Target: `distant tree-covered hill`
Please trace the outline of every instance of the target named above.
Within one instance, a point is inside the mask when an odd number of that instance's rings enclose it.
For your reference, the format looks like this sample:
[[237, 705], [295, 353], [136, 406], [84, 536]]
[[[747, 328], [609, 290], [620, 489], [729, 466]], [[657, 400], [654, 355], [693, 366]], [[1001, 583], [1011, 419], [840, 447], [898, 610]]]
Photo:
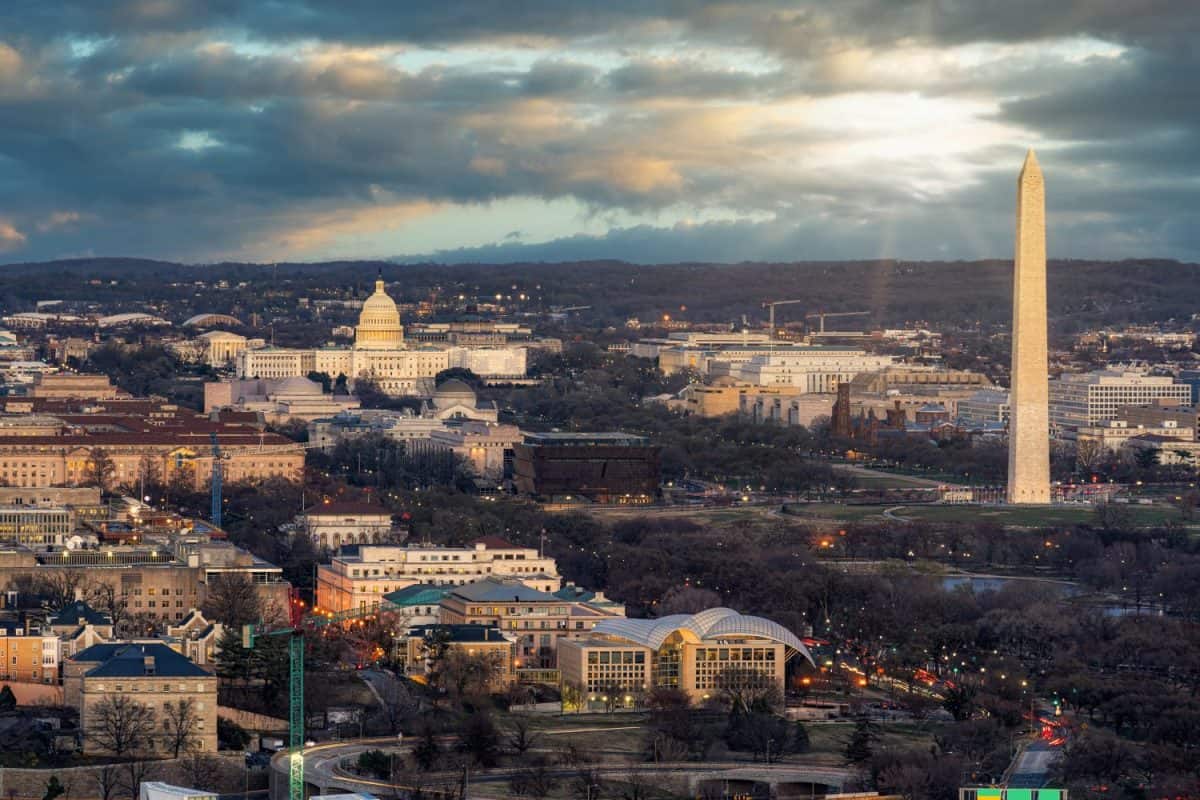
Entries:
[[[920, 321], [957, 325], [1005, 325], [1011, 313], [1011, 261], [925, 262], [890, 261], [636, 265], [613, 261], [451, 265], [350, 262], [254, 264], [232, 263], [194, 265], [121, 258], [96, 258], [0, 265], [0, 305], [5, 311], [26, 310], [42, 299], [86, 300], [110, 307], [130, 307], [149, 301], [162, 303], [173, 316], [196, 310], [232, 313], [277, 312], [294, 307], [293, 297], [368, 293], [378, 270], [382, 270], [398, 300], [412, 301], [463, 294], [468, 297], [523, 293], [538, 299], [525, 305], [532, 310], [569, 306], [591, 306], [584, 319], [612, 325], [634, 316], [648, 321], [664, 314], [705, 322], [737, 322], [742, 315], [762, 320], [765, 300], [801, 299], [805, 302], [779, 310], [779, 321], [796, 320], [809, 311], [868, 310], [875, 326]], [[1189, 319], [1200, 310], [1200, 265], [1162, 260], [1107, 262], [1061, 260], [1050, 263], [1049, 294], [1052, 320], [1060, 334], [1088, 326]], [[229, 291], [211, 292], [194, 287], [193, 282], [223, 280], [234, 285]]]

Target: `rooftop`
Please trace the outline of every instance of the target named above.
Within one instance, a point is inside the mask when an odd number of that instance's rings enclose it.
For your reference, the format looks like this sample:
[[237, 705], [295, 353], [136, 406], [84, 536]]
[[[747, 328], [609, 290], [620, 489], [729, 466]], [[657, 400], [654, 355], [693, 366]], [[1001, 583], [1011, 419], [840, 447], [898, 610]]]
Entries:
[[761, 617], [743, 615], [729, 608], [718, 607], [692, 614], [677, 614], [655, 619], [609, 619], [599, 622], [593, 630], [594, 634], [632, 641], [655, 650], [659, 649], [667, 638], [678, 631], [694, 641], [710, 641], [747, 636], [776, 641], [795, 651], [813, 664], [809, 650], [793, 633], [777, 623]]
[[444, 596], [450, 591], [450, 587], [442, 587], [429, 584], [415, 584], [384, 595], [384, 600], [395, 606], [404, 607], [439, 604]]
[[352, 515], [391, 516], [392, 512], [386, 507], [381, 505], [359, 501], [334, 501], [316, 504], [305, 510], [305, 514], [309, 516], [341, 516]]
[[485, 536], [476, 539], [470, 542], [471, 545], [483, 545], [485, 549], [523, 549], [498, 536]]
[[536, 590], [525, 585], [520, 580], [489, 577], [454, 588], [449, 595], [473, 602], [563, 602], [553, 594]]
[[93, 625], [112, 625], [112, 620], [110, 616], [94, 609], [82, 600], [77, 600], [63, 608], [49, 619], [49, 623], [54, 626], [63, 625], [78, 625], [80, 620]]
[[445, 641], [457, 643], [484, 642], [507, 642], [511, 641], [498, 627], [487, 625], [463, 624], [436, 624], [410, 627], [409, 637], [431, 638], [441, 635], [447, 637]]
[[649, 441], [647, 437], [619, 432], [545, 432], [541, 433], [525, 433], [525, 444], [546, 445], [594, 446], [599, 445], [634, 446], [648, 445]]
[[[157, 643], [106, 643], [94, 645], [76, 654], [71, 660], [79, 662], [100, 662], [97, 666], [87, 672], [85, 677], [211, 677], [211, 673], [197, 665], [165, 644]], [[153, 671], [147, 671], [147, 659], [153, 661]]]

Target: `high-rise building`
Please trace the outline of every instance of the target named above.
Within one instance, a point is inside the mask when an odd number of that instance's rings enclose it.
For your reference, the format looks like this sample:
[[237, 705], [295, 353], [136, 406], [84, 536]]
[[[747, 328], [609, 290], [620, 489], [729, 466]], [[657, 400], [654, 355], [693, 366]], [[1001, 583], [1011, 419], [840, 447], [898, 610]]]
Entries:
[[1009, 503], [1036, 504], [1050, 502], [1049, 464], [1048, 376], [1044, 181], [1035, 153], [1029, 150], [1018, 179], [1016, 240], [1014, 267], [1012, 345], [1012, 382], [1007, 495]]

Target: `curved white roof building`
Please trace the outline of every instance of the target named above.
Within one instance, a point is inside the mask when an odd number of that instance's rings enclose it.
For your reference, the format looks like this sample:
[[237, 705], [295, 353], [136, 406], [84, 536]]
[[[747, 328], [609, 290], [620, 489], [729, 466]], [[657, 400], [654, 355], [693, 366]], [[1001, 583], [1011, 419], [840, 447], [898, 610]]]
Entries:
[[706, 701], [738, 686], [758, 689], [773, 685], [783, 692], [788, 660], [798, 654], [815, 667], [810, 651], [796, 635], [777, 623], [762, 617], [743, 615], [729, 608], [718, 607], [691, 614], [678, 614], [655, 619], [606, 619], [597, 623], [586, 638], [559, 642], [558, 663], [564, 683], [578, 687], [582, 705], [636, 703], [637, 694], [659, 687], [680, 689], [697, 701]]
[[230, 315], [215, 313], [201, 313], [190, 317], [180, 324], [184, 327], [210, 327], [224, 325], [241, 327], [244, 324], [238, 319]]
[[153, 315], [141, 312], [127, 312], [112, 315], [104, 316], [97, 319], [97, 325], [102, 328], [130, 325], [165, 326], [171, 325], [168, 321]]
[[667, 640], [676, 633], [687, 639], [693, 639], [697, 643], [740, 637], [751, 637], [778, 642], [815, 665], [810, 652], [798, 637], [778, 623], [761, 617], [743, 615], [729, 608], [718, 607], [692, 614], [679, 614], [653, 619], [618, 619], [602, 621], [594, 628], [594, 633], [632, 641], [654, 650], [660, 649]]

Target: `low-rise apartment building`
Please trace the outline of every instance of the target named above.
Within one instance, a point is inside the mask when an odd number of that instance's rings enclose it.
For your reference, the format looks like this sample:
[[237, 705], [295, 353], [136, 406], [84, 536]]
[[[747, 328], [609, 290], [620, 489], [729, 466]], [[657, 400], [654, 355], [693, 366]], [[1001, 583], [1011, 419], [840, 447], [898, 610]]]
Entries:
[[59, 639], [52, 631], [33, 625], [29, 619], [19, 620], [0, 620], [0, 680], [53, 684], [58, 682], [60, 651]]

